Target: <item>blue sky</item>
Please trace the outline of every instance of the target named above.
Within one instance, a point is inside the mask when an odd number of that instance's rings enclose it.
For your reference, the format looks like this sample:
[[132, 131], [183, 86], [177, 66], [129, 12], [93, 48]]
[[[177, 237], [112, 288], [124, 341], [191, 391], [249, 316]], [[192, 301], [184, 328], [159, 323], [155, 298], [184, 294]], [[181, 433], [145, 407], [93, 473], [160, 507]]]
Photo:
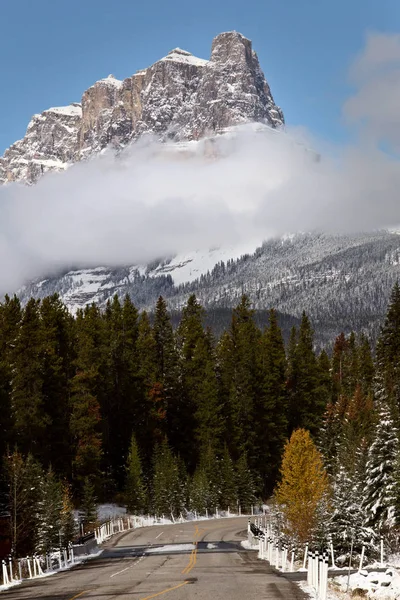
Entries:
[[251, 39], [276, 100], [282, 107], [288, 124], [305, 126], [314, 134], [328, 140], [341, 141], [348, 136], [341, 117], [341, 105], [350, 92], [346, 71], [353, 57], [362, 49], [367, 31], [396, 32], [400, 30], [400, 0], [257, 0], [252, 3], [241, 0], [204, 0], [200, 3], [192, 0], [147, 1], [121, 0], [2, 0], [0, 45], [2, 78], [0, 101], [0, 153], [15, 140], [23, 136], [31, 115], [52, 106], [62, 105], [79, 100], [84, 90], [96, 80], [112, 73], [119, 78], [124, 78], [156, 61], [177, 45], [201, 57], [208, 58], [213, 37], [220, 32], [235, 29]]

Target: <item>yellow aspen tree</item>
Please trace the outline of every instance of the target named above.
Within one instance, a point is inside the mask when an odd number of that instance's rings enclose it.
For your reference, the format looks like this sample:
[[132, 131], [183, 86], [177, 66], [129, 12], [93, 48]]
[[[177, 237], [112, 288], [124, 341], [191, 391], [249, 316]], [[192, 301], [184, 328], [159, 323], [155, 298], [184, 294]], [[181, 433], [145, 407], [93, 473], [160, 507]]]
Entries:
[[318, 524], [318, 508], [322, 500], [326, 496], [328, 489], [328, 480], [321, 455], [312, 440], [308, 431], [304, 429], [297, 429], [292, 434], [290, 440], [286, 442], [281, 469], [281, 479], [276, 489], [275, 496], [285, 518], [287, 533], [302, 543], [310, 539]]

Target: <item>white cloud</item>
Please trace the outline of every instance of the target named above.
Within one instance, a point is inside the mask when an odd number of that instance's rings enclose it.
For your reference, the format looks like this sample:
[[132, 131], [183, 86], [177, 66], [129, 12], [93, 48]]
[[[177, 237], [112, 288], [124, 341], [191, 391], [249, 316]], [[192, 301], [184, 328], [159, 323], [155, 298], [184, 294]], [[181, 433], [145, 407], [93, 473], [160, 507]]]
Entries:
[[400, 137], [400, 120], [397, 109], [400, 98], [400, 44], [398, 36], [370, 35], [367, 39], [366, 47], [350, 70], [358, 88], [344, 106], [345, 113], [351, 122], [359, 125], [360, 137], [354, 145], [326, 150], [320, 161], [306, 148], [316, 146], [304, 130], [284, 132], [255, 131], [253, 127], [243, 127], [235, 135], [219, 138], [213, 147], [214, 159], [210, 155], [210, 144], [192, 144], [182, 153], [148, 140], [133, 145], [118, 157], [108, 153], [93, 160], [76, 165], [64, 173], [47, 175], [35, 186], [8, 185], [0, 188], [0, 291], [14, 291], [27, 279], [44, 276], [64, 268], [105, 265], [138, 264], [176, 253], [222, 245], [241, 244], [250, 240], [260, 241], [268, 236], [301, 230], [356, 231], [398, 225], [400, 221], [400, 170], [399, 161], [378, 149], [383, 140], [398, 148]]

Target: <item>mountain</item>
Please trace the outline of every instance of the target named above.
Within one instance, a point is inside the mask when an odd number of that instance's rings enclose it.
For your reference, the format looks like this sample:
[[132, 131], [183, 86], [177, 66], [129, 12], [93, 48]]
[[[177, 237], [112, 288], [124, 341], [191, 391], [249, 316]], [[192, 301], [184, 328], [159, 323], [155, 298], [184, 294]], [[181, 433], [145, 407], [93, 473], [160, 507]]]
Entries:
[[111, 75], [97, 82], [84, 92], [80, 103], [74, 103], [69, 106], [52, 108], [32, 117], [24, 138], [14, 143], [0, 159], [0, 183], [15, 181], [34, 183], [47, 171], [66, 169], [72, 163], [87, 158], [109, 146], [120, 149], [144, 134], [154, 134], [161, 140], [197, 140], [211, 134], [218, 133], [233, 125], [250, 122], [262, 122], [275, 129], [284, 123], [283, 113], [275, 104], [270, 90], [250, 41], [236, 31], [219, 34], [213, 41], [210, 60], [199, 59], [186, 51], [177, 48], [151, 66], [138, 72], [122, 81], [117, 80]]
[[339, 332], [363, 331], [376, 338], [386, 310], [389, 293], [400, 273], [400, 237], [397, 233], [383, 231], [374, 233], [352, 235], [300, 234], [267, 241], [255, 251], [240, 255], [239, 249], [230, 248], [191, 253], [145, 266], [130, 266], [114, 269], [102, 267], [72, 271], [27, 285], [19, 294], [24, 301], [32, 295], [39, 298], [58, 292], [72, 311], [92, 302], [102, 305], [116, 293], [120, 295], [129, 294], [138, 307], [151, 309], [160, 293], [166, 298], [171, 309], [178, 312], [192, 292], [196, 295], [209, 312], [235, 306], [244, 292], [249, 296], [258, 311], [274, 307], [282, 313], [298, 318], [304, 310], [311, 315], [319, 344], [329, 343]]
[[[115, 267], [93, 265], [89, 268], [75, 268], [71, 265], [63, 271], [26, 284], [18, 293], [24, 302], [31, 296], [40, 298], [57, 292], [73, 312], [91, 302], [103, 304], [115, 294], [130, 294], [138, 308], [152, 309], [159, 294], [166, 297], [173, 313], [179, 312], [189, 294], [195, 293], [207, 309], [209, 321], [221, 329], [227, 309], [237, 304], [243, 292], [248, 294], [257, 310], [263, 311], [273, 306], [285, 315], [286, 330], [306, 310], [313, 320], [319, 342], [323, 345], [341, 331], [364, 330], [375, 338], [384, 315], [389, 293], [400, 272], [400, 238], [397, 233], [383, 231], [356, 235], [298, 234], [268, 241], [258, 248], [255, 243], [242, 246], [197, 250], [173, 257], [163, 257], [149, 265], [137, 264]], [[185, 155], [201, 150], [204, 155], [218, 160], [213, 140], [235, 135], [236, 126], [245, 123], [261, 134], [284, 135], [278, 131], [284, 120], [282, 111], [276, 106], [250, 41], [235, 31], [218, 35], [213, 41], [210, 60], [198, 59], [188, 52], [177, 48], [151, 66], [122, 81], [110, 76], [97, 82], [84, 92], [81, 102], [66, 107], [52, 108], [32, 118], [25, 137], [11, 146], [0, 160], [0, 182], [20, 181], [32, 184], [47, 171], [66, 169], [75, 162], [89, 158], [111, 146], [117, 153], [146, 133], [154, 135], [161, 141], [172, 143], [162, 145], [169, 153], [172, 148]]]

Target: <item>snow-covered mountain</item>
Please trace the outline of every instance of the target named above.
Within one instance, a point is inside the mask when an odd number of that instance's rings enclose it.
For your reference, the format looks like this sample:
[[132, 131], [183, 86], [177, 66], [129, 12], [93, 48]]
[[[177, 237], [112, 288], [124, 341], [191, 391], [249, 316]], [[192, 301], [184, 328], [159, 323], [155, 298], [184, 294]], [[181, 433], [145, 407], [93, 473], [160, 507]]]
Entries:
[[24, 138], [14, 143], [0, 159], [0, 183], [15, 181], [34, 183], [46, 171], [65, 169], [72, 163], [91, 156], [109, 146], [119, 149], [145, 133], [152, 133], [162, 140], [195, 140], [221, 131], [230, 126], [250, 122], [263, 122], [274, 128], [283, 124], [284, 118], [281, 110], [275, 104], [270, 90], [250, 41], [237, 32], [227, 32], [219, 35], [213, 40], [210, 60], [199, 59], [186, 51], [177, 48], [151, 66], [121, 81], [111, 75], [97, 82], [84, 92], [80, 103], [45, 110], [42, 114], [33, 116]]
[[42, 297], [58, 292], [72, 311], [94, 301], [102, 305], [116, 293], [120, 295], [130, 294], [137, 307], [151, 309], [160, 293], [167, 298], [170, 308], [180, 310], [190, 293], [195, 293], [207, 309], [235, 306], [243, 293], [248, 294], [256, 309], [263, 310], [274, 307], [283, 313], [299, 317], [304, 309], [312, 318], [320, 341], [329, 341], [341, 331], [363, 330], [376, 337], [385, 312], [390, 291], [400, 273], [400, 236], [393, 232], [382, 231], [368, 234], [347, 235], [299, 234], [268, 241], [254, 251], [240, 255], [244, 248], [215, 249], [208, 252], [195, 252], [168, 260], [158, 261], [151, 265], [111, 269], [103, 267], [75, 271], [29, 284], [19, 293], [23, 301], [31, 296]]
[[[366, 330], [375, 335], [386, 308], [389, 293], [400, 272], [400, 236], [395, 232], [348, 235], [298, 234], [268, 241], [258, 248], [256, 243], [201, 251], [197, 250], [173, 257], [163, 257], [149, 265], [134, 264], [113, 268], [96, 265], [63, 272], [26, 284], [19, 293], [23, 302], [32, 296], [39, 298], [57, 292], [73, 312], [93, 301], [102, 305], [116, 293], [130, 295], [138, 308], [151, 309], [160, 293], [167, 298], [171, 309], [180, 309], [190, 293], [194, 292], [209, 310], [235, 306], [244, 292], [249, 295], [256, 308], [263, 310], [273, 306], [283, 313], [298, 317], [304, 309], [312, 318], [321, 341], [329, 339], [342, 330]], [[25, 137], [11, 146], [0, 160], [0, 183], [16, 181], [33, 183], [47, 171], [67, 169], [69, 165], [98, 153], [110, 146], [120, 150], [145, 133], [151, 133], [161, 140], [175, 143], [163, 145], [166, 152], [199, 153], [215, 159], [215, 134], [234, 135], [236, 126], [245, 123], [255, 123], [254, 130], [279, 135], [275, 130], [284, 123], [283, 113], [275, 104], [250, 41], [237, 32], [218, 35], [213, 42], [210, 60], [200, 59], [178, 48], [151, 66], [122, 81], [110, 76], [97, 82], [84, 93], [81, 102], [65, 107], [49, 109], [32, 118]]]

